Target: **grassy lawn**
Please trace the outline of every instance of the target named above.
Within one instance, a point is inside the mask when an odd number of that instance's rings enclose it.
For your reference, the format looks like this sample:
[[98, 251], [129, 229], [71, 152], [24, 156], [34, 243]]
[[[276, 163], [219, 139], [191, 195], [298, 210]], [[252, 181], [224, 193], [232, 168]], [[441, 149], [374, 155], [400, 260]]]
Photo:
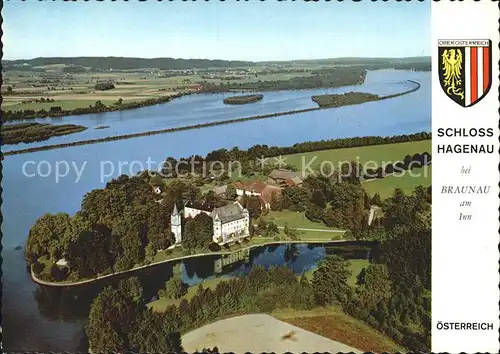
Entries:
[[272, 211], [267, 214], [262, 218], [267, 222], [273, 222], [279, 226], [283, 226], [286, 222], [290, 228], [305, 228], [310, 229], [333, 230], [339, 230], [337, 229], [328, 227], [322, 223], [313, 222], [305, 217], [305, 213], [286, 210], [281, 211]]
[[271, 315], [280, 320], [320, 335], [345, 344], [357, 349], [368, 352], [406, 352], [405, 350], [386, 336], [371, 327], [367, 324], [344, 313], [339, 307], [332, 306], [324, 308], [315, 308], [311, 310], [299, 311], [294, 309], [274, 311]]
[[410, 194], [416, 186], [421, 185], [427, 187], [431, 185], [432, 181], [432, 164], [425, 167], [412, 169], [414, 175], [418, 173], [421, 176], [411, 176], [410, 174], [406, 173], [402, 175], [394, 175], [388, 176], [382, 179], [379, 179], [363, 183], [363, 187], [370, 196], [377, 192], [383, 200], [391, 196], [396, 188], [401, 188], [406, 194]]
[[351, 275], [347, 281], [348, 285], [352, 287], [356, 287], [357, 277], [361, 270], [369, 265], [369, 261], [365, 259], [352, 259], [354, 260], [349, 260], [350, 265], [349, 268], [350, 269], [352, 274]]
[[[336, 169], [338, 161], [358, 161], [362, 164], [372, 160], [371, 164], [376, 164], [378, 165], [396, 161], [401, 161], [408, 154], [412, 155], [416, 153], [431, 152], [431, 140], [399, 143], [382, 145], [367, 146], [351, 148], [335, 149], [318, 151], [288, 155], [286, 155], [286, 163], [295, 166], [300, 170], [308, 164], [314, 159], [310, 166], [313, 168], [317, 167], [324, 161], [329, 161], [333, 162]], [[371, 168], [375, 166], [368, 165], [367, 168]], [[303, 158], [305, 162], [303, 165]]]
[[47, 256], [43, 256], [38, 258], [38, 262], [44, 264], [45, 267], [44, 268], [40, 274], [41, 275], [46, 274], [47, 276], [50, 275], [50, 270], [54, 262], [46, 257]]

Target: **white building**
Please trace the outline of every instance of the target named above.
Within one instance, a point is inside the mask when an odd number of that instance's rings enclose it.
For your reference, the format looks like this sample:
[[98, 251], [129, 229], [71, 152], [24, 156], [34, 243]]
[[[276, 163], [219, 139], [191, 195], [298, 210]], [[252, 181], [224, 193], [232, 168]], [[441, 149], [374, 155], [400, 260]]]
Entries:
[[177, 205], [174, 205], [174, 207], [173, 211], [171, 215], [171, 230], [175, 237], [175, 242], [176, 244], [180, 244], [182, 240], [182, 225], [181, 227], [182, 221], [181, 216], [177, 209]]
[[[222, 244], [232, 241], [236, 241], [249, 235], [250, 223], [249, 213], [247, 209], [243, 208], [239, 201], [225, 206], [214, 208], [195, 206], [187, 203], [184, 207], [184, 218], [193, 218], [202, 213], [210, 216], [213, 221], [213, 241], [217, 243]], [[181, 215], [178, 211], [175, 205], [171, 218], [171, 229], [175, 236], [176, 243], [182, 242], [182, 220]]]

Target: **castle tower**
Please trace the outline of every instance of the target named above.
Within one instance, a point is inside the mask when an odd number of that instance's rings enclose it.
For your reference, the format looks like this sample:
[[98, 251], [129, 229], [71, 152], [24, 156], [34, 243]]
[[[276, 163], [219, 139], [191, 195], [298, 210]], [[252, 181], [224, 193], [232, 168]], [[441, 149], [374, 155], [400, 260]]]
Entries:
[[222, 222], [218, 214], [216, 213], [213, 217], [213, 241], [217, 243], [221, 243], [225, 241], [223, 238], [222, 233]]
[[182, 222], [180, 213], [178, 212], [176, 204], [174, 204], [174, 208], [172, 213], [171, 216], [171, 232], [174, 234], [175, 238], [175, 243], [177, 244], [181, 243], [182, 239], [182, 237], [181, 222]]
[[246, 208], [244, 209], [243, 209], [242, 213], [244, 216], [244, 224], [245, 226], [243, 230], [245, 236], [250, 234], [250, 219], [249, 212]]

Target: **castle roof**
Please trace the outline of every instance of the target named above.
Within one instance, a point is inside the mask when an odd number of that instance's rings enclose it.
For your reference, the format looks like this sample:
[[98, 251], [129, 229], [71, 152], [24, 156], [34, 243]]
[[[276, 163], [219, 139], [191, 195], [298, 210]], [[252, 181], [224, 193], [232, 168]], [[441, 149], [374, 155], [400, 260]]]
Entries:
[[267, 184], [259, 180], [255, 180], [257, 181], [249, 181], [241, 182], [243, 181], [238, 181], [234, 183], [235, 188], [246, 191], [251, 192], [258, 193], [260, 194], [266, 188]]
[[244, 217], [244, 209], [239, 202], [235, 202], [235, 203], [220, 207], [213, 210], [211, 214], [212, 218], [214, 219], [218, 217], [224, 223], [225, 223], [240, 219]]
[[261, 197], [262, 200], [266, 203], [270, 203], [272, 198], [272, 194], [273, 192], [276, 193], [277, 198], [280, 194], [281, 196], [281, 188], [275, 186], [267, 185], [262, 192]]

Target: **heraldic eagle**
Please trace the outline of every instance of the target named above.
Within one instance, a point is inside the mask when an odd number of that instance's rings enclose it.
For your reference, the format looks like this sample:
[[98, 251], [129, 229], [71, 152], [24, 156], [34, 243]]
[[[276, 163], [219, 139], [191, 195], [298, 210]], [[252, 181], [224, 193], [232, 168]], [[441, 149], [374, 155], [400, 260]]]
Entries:
[[443, 75], [444, 82], [443, 83], [446, 89], [447, 94], [449, 95], [453, 94], [462, 98], [464, 98], [464, 93], [460, 87], [462, 83], [461, 77], [463, 57], [460, 49], [450, 49], [444, 51], [442, 55]]

